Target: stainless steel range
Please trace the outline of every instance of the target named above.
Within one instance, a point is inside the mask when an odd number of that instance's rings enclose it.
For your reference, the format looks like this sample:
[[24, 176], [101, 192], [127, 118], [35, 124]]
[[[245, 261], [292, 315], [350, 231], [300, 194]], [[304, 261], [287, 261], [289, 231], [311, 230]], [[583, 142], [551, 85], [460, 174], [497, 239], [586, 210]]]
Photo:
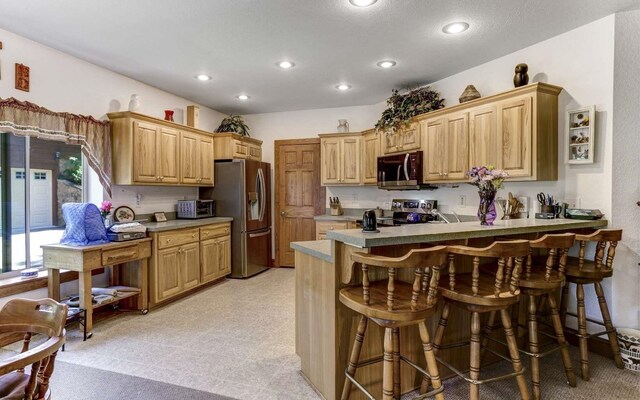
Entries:
[[424, 223], [435, 221], [436, 217], [430, 212], [433, 210], [437, 210], [437, 200], [426, 200], [404, 199], [393, 199], [391, 205], [391, 209], [393, 212], [393, 221], [394, 225], [398, 225]]

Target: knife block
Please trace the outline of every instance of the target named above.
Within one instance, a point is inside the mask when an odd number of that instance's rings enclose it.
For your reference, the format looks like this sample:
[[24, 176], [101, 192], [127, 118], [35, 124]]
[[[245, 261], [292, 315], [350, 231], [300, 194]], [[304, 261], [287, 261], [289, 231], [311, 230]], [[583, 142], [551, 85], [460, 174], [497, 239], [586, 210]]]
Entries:
[[335, 216], [340, 216], [344, 214], [344, 212], [342, 208], [340, 203], [336, 204], [331, 204], [330, 207], [330, 215]]

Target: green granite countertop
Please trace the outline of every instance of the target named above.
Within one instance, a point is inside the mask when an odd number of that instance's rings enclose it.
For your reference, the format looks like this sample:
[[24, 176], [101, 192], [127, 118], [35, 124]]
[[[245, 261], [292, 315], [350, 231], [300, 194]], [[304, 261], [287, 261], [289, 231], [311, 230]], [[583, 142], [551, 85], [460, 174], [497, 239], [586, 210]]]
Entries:
[[177, 229], [198, 227], [208, 225], [233, 221], [233, 218], [229, 217], [210, 217], [212, 218], [192, 219], [181, 219], [171, 220], [164, 222], [146, 222], [142, 224], [147, 227], [147, 232], [157, 232], [173, 230]]
[[317, 240], [315, 241], [292, 242], [289, 246], [293, 249], [320, 259], [324, 260], [328, 262], [333, 263], [332, 240]]
[[379, 227], [380, 233], [365, 233], [358, 229], [327, 231], [327, 239], [331, 239], [362, 248], [393, 245], [433, 242], [461, 239], [487, 237], [507, 235], [554, 231], [585, 228], [602, 228], [607, 226], [608, 220], [600, 220], [592, 221], [569, 219], [554, 219], [550, 220], [536, 219], [518, 219], [514, 220], [496, 220], [493, 226], [481, 226], [478, 221], [446, 224], [412, 224], [390, 227]]

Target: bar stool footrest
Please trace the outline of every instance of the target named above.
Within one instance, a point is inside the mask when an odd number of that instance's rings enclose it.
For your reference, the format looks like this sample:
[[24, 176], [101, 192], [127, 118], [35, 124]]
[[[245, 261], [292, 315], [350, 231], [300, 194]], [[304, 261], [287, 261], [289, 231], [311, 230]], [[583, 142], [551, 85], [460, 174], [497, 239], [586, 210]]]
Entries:
[[[454, 367], [450, 364], [444, 361], [440, 358], [436, 357], [437, 362], [443, 365], [452, 371], [467, 382], [473, 384], [479, 385], [493, 382], [514, 377], [524, 374], [525, 370], [523, 366], [521, 371], [507, 374], [499, 376], [486, 379], [479, 380], [475, 380], [470, 378], [464, 373], [460, 371]], [[487, 348], [486, 350], [491, 352], [496, 355], [505, 359], [511, 362], [511, 360], [497, 353], [492, 350]]]

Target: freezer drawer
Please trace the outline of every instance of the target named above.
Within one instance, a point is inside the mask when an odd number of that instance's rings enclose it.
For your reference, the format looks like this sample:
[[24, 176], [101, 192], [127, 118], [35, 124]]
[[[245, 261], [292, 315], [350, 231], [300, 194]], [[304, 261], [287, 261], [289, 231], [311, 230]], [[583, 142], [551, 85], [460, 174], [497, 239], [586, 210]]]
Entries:
[[272, 233], [271, 228], [266, 228], [268, 229], [245, 233], [246, 252], [245, 253], [246, 264], [243, 273], [244, 276], [250, 276], [260, 272], [271, 265], [271, 239]]

